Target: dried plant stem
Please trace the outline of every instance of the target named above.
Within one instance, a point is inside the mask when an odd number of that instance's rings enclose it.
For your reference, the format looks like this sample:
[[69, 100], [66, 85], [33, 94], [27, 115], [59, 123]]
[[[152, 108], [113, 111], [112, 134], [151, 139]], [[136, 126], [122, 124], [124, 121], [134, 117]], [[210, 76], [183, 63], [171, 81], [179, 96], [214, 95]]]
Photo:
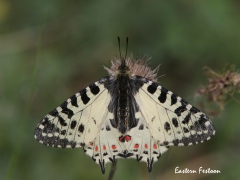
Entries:
[[108, 180], [112, 180], [114, 176], [115, 172], [117, 168], [117, 160], [116, 160], [111, 164], [111, 168], [109, 174]]

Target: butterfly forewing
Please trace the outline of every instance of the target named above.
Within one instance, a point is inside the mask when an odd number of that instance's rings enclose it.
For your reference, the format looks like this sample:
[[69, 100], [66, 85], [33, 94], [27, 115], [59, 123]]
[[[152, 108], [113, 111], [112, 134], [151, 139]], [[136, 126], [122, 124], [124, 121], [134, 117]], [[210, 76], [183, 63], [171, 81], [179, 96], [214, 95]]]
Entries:
[[148, 80], [141, 88], [136, 99], [139, 104], [141, 104], [140, 109], [146, 117], [147, 123], [153, 136], [158, 142], [161, 145], [176, 145], [176, 146], [197, 144], [205, 141], [215, 134], [215, 131], [212, 123], [206, 115], [193, 106], [189, 104], [183, 99], [164, 88]]
[[64, 148], [72, 148], [86, 145], [96, 137], [99, 131], [99, 126], [101, 126], [104, 116], [107, 112], [107, 106], [110, 100], [110, 97], [107, 91], [104, 87], [103, 82], [107, 79], [103, 78], [102, 79], [94, 83], [85, 89], [76, 94], [71, 97], [61, 105], [55, 109], [45, 116], [43, 120], [39, 123], [34, 133], [36, 138], [39, 142], [49, 146]]

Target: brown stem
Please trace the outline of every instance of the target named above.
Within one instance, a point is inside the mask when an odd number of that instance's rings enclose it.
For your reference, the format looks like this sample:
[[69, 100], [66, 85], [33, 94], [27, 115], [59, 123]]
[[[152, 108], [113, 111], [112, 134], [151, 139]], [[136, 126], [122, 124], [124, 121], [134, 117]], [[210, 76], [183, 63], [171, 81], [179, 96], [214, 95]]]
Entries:
[[108, 180], [112, 180], [114, 176], [115, 172], [117, 168], [117, 160], [116, 160], [111, 164], [111, 168], [109, 173]]

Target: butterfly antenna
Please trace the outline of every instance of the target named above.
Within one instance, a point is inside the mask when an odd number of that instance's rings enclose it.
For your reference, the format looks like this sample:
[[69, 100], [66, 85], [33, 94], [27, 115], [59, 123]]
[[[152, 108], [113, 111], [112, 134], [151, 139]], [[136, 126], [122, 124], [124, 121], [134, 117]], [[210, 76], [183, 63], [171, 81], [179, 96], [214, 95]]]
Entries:
[[121, 52], [120, 43], [120, 39], [121, 38], [117, 37], [118, 39], [119, 50], [121, 61], [122, 59]]
[[126, 39], [126, 46], [125, 59], [126, 60], [127, 53], [128, 47], [128, 36]]

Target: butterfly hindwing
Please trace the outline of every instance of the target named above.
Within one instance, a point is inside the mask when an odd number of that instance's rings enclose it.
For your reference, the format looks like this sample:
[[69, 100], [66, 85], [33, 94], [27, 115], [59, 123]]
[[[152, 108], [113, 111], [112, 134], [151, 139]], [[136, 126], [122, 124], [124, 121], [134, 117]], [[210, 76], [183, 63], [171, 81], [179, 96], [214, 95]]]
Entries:
[[158, 160], [161, 156], [168, 148], [164, 146], [159, 147], [156, 140], [155, 140], [150, 132], [149, 127], [146, 122], [145, 118], [142, 112], [140, 111], [135, 114], [135, 115], [138, 120], [138, 126], [133, 128], [129, 131], [128, 135], [132, 137], [128, 144], [126, 144], [126, 147], [129, 152], [133, 154], [134, 155], [130, 158], [134, 158], [138, 161], [143, 161], [147, 163], [149, 172], [151, 172], [152, 168], [152, 164]]
[[107, 107], [109, 103], [110, 99], [108, 92], [104, 87], [105, 78], [102, 79], [92, 84], [88, 87], [77, 93], [68, 99], [58, 107], [45, 116], [41, 122], [37, 126], [34, 133], [36, 138], [39, 142], [49, 146], [64, 148], [71, 148], [83, 146], [88, 145], [96, 137], [98, 133], [103, 120], [107, 113]]
[[209, 118], [203, 113], [193, 106], [189, 104], [183, 99], [164, 88], [150, 81], [146, 81], [140, 89], [136, 96], [136, 100], [144, 117], [149, 128], [149, 130], [153, 137], [158, 143], [161, 146], [169, 146], [176, 145], [174, 146], [190, 145], [197, 144], [205, 141], [211, 139], [209, 138], [215, 134], [215, 131], [213, 125]]
[[118, 158], [119, 158], [118, 154], [122, 151], [122, 147], [120, 145], [117, 137], [120, 133], [116, 129], [111, 126], [110, 119], [114, 118], [113, 117], [113, 114], [108, 111], [101, 126], [100, 130], [97, 135], [96, 137], [88, 146], [84, 147], [85, 151], [85, 153], [89, 155], [95, 162], [101, 166], [102, 173], [106, 172], [105, 171], [105, 164], [109, 162], [113, 162]]

